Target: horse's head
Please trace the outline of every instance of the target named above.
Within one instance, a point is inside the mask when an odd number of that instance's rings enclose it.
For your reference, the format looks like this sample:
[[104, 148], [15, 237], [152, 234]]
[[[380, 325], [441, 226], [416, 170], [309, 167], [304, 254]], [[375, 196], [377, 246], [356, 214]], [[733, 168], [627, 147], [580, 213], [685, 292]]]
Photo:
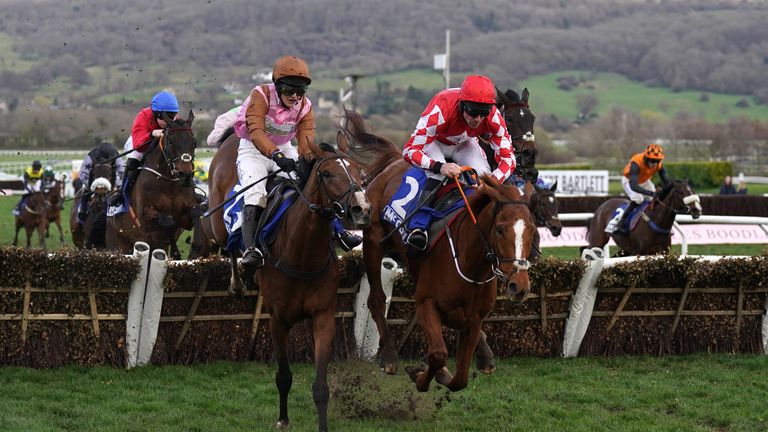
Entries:
[[503, 93], [497, 89], [497, 108], [503, 112], [507, 127], [521, 173], [525, 173], [525, 170], [534, 166], [538, 153], [535, 144], [534, 127], [535, 117], [528, 106], [529, 92], [527, 88], [520, 94], [510, 89]]
[[38, 215], [45, 214], [47, 210], [50, 205], [46, 199], [45, 194], [43, 191], [38, 190], [31, 193], [28, 197], [26, 201], [24, 206], [26, 211], [34, 215]]
[[195, 116], [190, 109], [187, 119], [176, 118], [172, 120], [164, 114], [167, 125], [159, 144], [166, 165], [170, 171], [171, 177], [181, 177], [183, 185], [189, 185], [194, 174], [194, 164], [195, 150], [197, 142], [191, 127]]
[[562, 224], [558, 216], [559, 204], [555, 196], [557, 181], [549, 188], [544, 188], [534, 185], [534, 193], [532, 194], [530, 207], [536, 226], [545, 226], [553, 236], [559, 236], [562, 229]]
[[322, 200], [323, 212], [332, 214], [349, 223], [350, 226], [359, 229], [367, 228], [370, 224], [370, 205], [362, 189], [362, 179], [361, 166], [346, 153], [344, 147], [337, 150], [330, 145], [325, 143], [318, 145], [310, 143], [313, 152], [317, 157], [310, 169], [308, 181], [306, 187], [310, 192], [319, 191]]
[[530, 291], [530, 283], [527, 270], [531, 266], [527, 258], [530, 252], [535, 226], [527, 203], [523, 200], [517, 187], [499, 184], [493, 177], [486, 175], [477, 193], [487, 195], [493, 203], [493, 220], [489, 235], [489, 259], [495, 262], [494, 272], [510, 298], [519, 301], [524, 301]]
[[112, 183], [114, 180], [114, 171], [112, 163], [98, 163], [93, 166], [90, 174], [90, 178], [92, 178], [91, 185], [91, 190], [95, 192], [94, 185], [98, 183], [102, 189], [105, 185], [107, 188], [107, 193], [112, 187]]
[[695, 220], [700, 217], [702, 210], [700, 203], [700, 198], [696, 193], [695, 195], [686, 181], [674, 180], [662, 187], [658, 194], [658, 199], [663, 205], [677, 214], [690, 214]]

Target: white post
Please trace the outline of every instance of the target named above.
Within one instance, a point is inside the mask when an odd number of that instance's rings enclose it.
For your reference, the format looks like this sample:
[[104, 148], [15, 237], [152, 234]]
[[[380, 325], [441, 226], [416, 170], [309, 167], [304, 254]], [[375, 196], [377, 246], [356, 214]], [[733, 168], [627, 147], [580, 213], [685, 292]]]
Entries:
[[135, 242], [133, 256], [138, 258], [140, 262], [140, 269], [136, 279], [132, 282], [128, 302], [128, 308], [126, 322], [126, 359], [127, 367], [130, 368], [137, 366], [139, 342], [144, 305], [144, 300], [147, 280], [150, 263], [150, 248], [148, 244], [143, 242]]
[[444, 75], [445, 85], [445, 89], [450, 88], [450, 31], [449, 28], [446, 32], [446, 41], [445, 62]]
[[150, 267], [147, 280], [139, 341], [137, 361], [136, 366], [143, 366], [150, 362], [158, 331], [162, 305], [164, 289], [163, 284], [167, 268], [167, 255], [163, 249], [157, 249], [152, 252]]
[[595, 286], [604, 265], [603, 249], [597, 248], [582, 250], [582, 260], [587, 261], [587, 268], [571, 300], [570, 312], [565, 325], [563, 348], [563, 357], [576, 357], [592, 316], [597, 290]]

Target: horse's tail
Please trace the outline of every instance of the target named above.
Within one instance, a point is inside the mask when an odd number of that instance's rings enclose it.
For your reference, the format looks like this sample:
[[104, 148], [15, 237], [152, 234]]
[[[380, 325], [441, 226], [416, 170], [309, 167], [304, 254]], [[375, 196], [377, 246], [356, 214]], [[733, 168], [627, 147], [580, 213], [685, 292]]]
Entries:
[[341, 133], [343, 133], [349, 142], [349, 151], [352, 156], [363, 164], [368, 177], [372, 179], [395, 161], [402, 159], [402, 154], [392, 141], [384, 137], [378, 136], [367, 131], [361, 115], [354, 111], [345, 110], [344, 116], [341, 123]]

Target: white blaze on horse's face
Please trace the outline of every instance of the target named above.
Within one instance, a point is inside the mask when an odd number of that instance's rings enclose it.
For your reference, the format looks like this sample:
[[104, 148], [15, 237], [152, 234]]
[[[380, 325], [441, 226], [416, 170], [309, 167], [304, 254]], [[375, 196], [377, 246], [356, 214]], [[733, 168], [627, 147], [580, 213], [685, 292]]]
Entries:
[[524, 117], [525, 115], [524, 111], [522, 110], [524, 109], [520, 109], [520, 117]]
[[522, 219], [518, 219], [515, 223], [513, 227], [515, 234], [515, 260], [523, 260], [522, 252], [523, 254], [523, 237], [525, 230], [525, 223]]

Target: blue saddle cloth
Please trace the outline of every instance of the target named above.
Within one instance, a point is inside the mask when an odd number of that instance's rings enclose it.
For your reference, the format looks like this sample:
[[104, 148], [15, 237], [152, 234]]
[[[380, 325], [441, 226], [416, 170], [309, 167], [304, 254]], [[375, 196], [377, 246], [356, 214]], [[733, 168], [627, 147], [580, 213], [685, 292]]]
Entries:
[[[455, 211], [465, 206], [464, 201], [460, 199], [439, 210], [431, 207], [418, 207], [422, 191], [427, 179], [425, 171], [419, 168], [413, 167], [404, 173], [400, 186], [389, 202], [382, 210], [381, 218], [395, 227], [398, 227], [401, 236], [404, 241], [409, 232], [409, 228], [428, 228], [432, 220], [438, 220], [446, 217]], [[464, 190], [467, 195], [472, 194], [475, 190], [469, 187]], [[403, 221], [413, 213], [415, 213], [404, 225]]]
[[[650, 201], [644, 201], [641, 205], [637, 207], [628, 215], [623, 220], [622, 225], [617, 227], [617, 230], [628, 232], [634, 227], [639, 219], [639, 217], [642, 212], [650, 203]], [[619, 205], [611, 214], [611, 219], [617, 216], [620, 210], [623, 211], [628, 207], [629, 203], [628, 202]]]
[[[242, 212], [244, 204], [244, 198], [242, 194], [223, 208], [223, 213], [224, 224], [228, 234], [226, 249], [230, 251], [238, 250], [242, 252], [245, 248], [242, 236]], [[294, 189], [286, 188], [281, 191], [283, 199], [278, 208], [271, 214], [258, 235], [258, 245], [270, 244], [274, 237], [274, 233], [283, 217], [290, 206], [295, 202], [297, 195]], [[239, 181], [227, 195], [227, 199], [243, 188]]]

